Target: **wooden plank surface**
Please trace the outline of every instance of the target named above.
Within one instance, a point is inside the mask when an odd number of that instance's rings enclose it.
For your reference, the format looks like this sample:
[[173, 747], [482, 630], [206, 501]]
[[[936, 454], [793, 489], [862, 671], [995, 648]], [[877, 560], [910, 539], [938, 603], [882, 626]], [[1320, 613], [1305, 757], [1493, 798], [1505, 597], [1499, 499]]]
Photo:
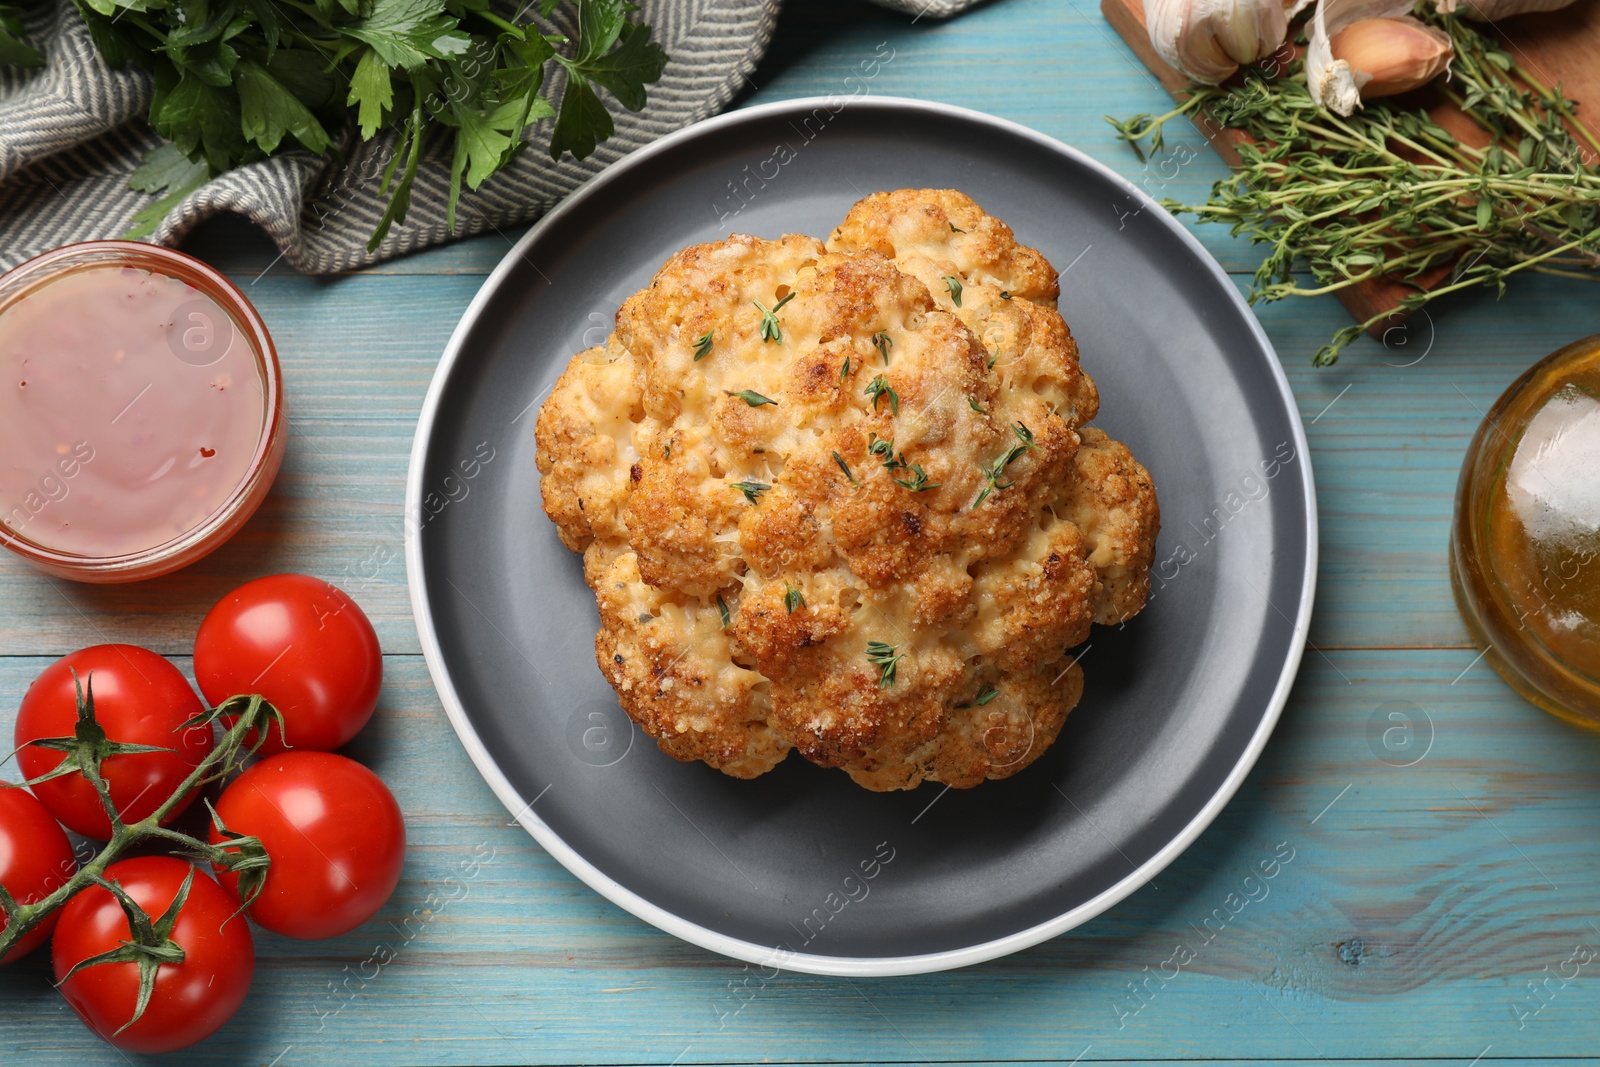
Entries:
[[[1451, 605], [1443, 559], [1457, 466], [1480, 412], [1533, 359], [1600, 326], [1600, 303], [1584, 282], [1529, 278], [1500, 304], [1475, 296], [1450, 301], [1381, 344], [1358, 341], [1334, 369], [1314, 370], [1308, 357], [1345, 318], [1330, 300], [1261, 309], [1307, 420], [1324, 524], [1314, 643], [1280, 728], [1235, 801], [1173, 868], [1101, 918], [1023, 954], [951, 974], [854, 981], [758, 972], [684, 944], [626, 915], [577, 882], [516, 827], [478, 778], [447, 724], [418, 653], [400, 562], [402, 482], [416, 413], [444, 340], [507, 240], [489, 236], [333, 280], [307, 279], [270, 264], [274, 250], [243, 226], [222, 224], [196, 236], [190, 247], [229, 271], [259, 306], [283, 352], [294, 434], [284, 471], [263, 511], [223, 553], [173, 578], [128, 589], [72, 587], [0, 558], [0, 735], [8, 732], [25, 685], [55, 654], [111, 637], [151, 645], [187, 669], [191, 635], [206, 607], [239, 579], [286, 568], [318, 573], [348, 587], [374, 618], [387, 656], [381, 713], [352, 750], [392, 784], [407, 815], [412, 843], [401, 888], [378, 919], [343, 939], [303, 944], [261, 933], [256, 985], [244, 1010], [218, 1038], [163, 1062], [203, 1064], [645, 1063], [1186, 1062], [1600, 1063], [1599, 962], [1571, 964], [1577, 945], [1600, 947], [1594, 880], [1600, 865], [1600, 742], [1524, 705], [1475, 657]], [[945, 25], [838, 0], [790, 3], [773, 57], [752, 77], [754, 101], [830, 91], [884, 40], [896, 53], [871, 88], [991, 110], [1069, 141], [1159, 194], [1193, 198], [1223, 171], [1196, 135], [1143, 166], [1113, 139], [1099, 116], [1158, 109], [1165, 92], [1109, 32], [1088, 0], [999, 0]], [[52, 1067], [127, 1063], [72, 1020], [37, 959], [0, 971], [0, 1059]], [[1243, 876], [1282, 845], [1294, 853], [1263, 899], [1237, 906]], [[1252, 249], [1215, 228], [1196, 231], [1230, 271], [1253, 270]], [[1383, 747], [1391, 712], [1413, 729], [1409, 746]], [[1191, 965], [1162, 969], [1179, 943], [1197, 948]], [[1206, 940], [1205, 919], [1221, 907], [1229, 919]], [[369, 962], [380, 945], [396, 954], [383, 968]], [[916, 845], [938, 846], [933, 817]]]

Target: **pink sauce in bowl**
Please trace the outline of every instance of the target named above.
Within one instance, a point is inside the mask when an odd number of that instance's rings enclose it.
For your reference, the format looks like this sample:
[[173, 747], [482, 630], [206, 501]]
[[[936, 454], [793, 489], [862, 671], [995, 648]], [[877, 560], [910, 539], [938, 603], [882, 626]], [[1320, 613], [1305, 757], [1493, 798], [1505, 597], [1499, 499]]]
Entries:
[[234, 533], [263, 500], [281, 462], [286, 434], [277, 359], [263, 322], [242, 294], [210, 267], [180, 252], [136, 242], [95, 242], [69, 246], [30, 260], [0, 278], [0, 542], [50, 573], [87, 582], [130, 581], [166, 573], [204, 556]]

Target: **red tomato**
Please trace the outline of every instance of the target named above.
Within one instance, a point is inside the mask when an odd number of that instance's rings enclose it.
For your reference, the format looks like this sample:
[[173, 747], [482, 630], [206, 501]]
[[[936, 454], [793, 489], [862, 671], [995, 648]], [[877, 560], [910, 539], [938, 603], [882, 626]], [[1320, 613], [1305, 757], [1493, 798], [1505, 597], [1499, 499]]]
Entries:
[[[234, 590], [213, 607], [201, 624], [195, 643], [194, 670], [202, 692], [213, 706], [232, 695], [260, 693], [283, 714], [289, 748], [331, 751], [350, 741], [368, 721], [376, 707], [382, 679], [382, 655], [371, 623], [354, 601], [332, 584], [306, 575], [282, 574], [257, 579]], [[274, 727], [261, 751], [265, 755], [284, 751], [279, 731]]]
[[[57, 822], [39, 800], [23, 788], [0, 783], [0, 883], [18, 903], [29, 904], [42, 899], [67, 882], [76, 869], [76, 861], [68, 839]], [[59, 916], [58, 912], [48, 916], [0, 959], [0, 964], [9, 963], [29, 953], [49, 937]], [[7, 919], [0, 913], [0, 931], [4, 930]]]
[[[169, 937], [184, 951], [183, 962], [160, 965], [151, 998], [140, 1020], [119, 1034], [114, 1033], [134, 1015], [139, 984], [138, 965], [127, 961], [90, 966], [60, 982], [76, 963], [114, 949], [132, 937], [126, 917], [115, 897], [103, 887], [90, 886], [63, 907], [52, 948], [54, 970], [61, 991], [76, 1013], [98, 1036], [119, 1048], [144, 1053], [170, 1052], [196, 1043], [219, 1029], [243, 1003], [252, 980], [255, 956], [251, 934], [229, 893], [198, 871]], [[156, 921], [176, 897], [192, 864], [171, 857], [151, 856], [120, 861], [104, 872]]]
[[[117, 810], [126, 824], [143, 820], [164, 803], [214, 746], [210, 727], [182, 729], [183, 723], [204, 710], [184, 676], [166, 659], [142, 647], [118, 644], [93, 646], [67, 655], [46, 668], [25, 693], [15, 726], [18, 765], [28, 780], [54, 769], [65, 757], [59, 750], [23, 746], [36, 739], [73, 736], [77, 719], [74, 668], [86, 691], [92, 686], [96, 718], [110, 741], [168, 747], [173, 752], [114, 755], [104, 760], [101, 768]], [[111, 825], [90, 782], [77, 772], [32, 787], [53, 816], [76, 833], [103, 840], [110, 837]], [[191, 794], [171, 814], [176, 815], [193, 799]]]
[[[388, 901], [400, 877], [405, 855], [405, 827], [399, 806], [380, 778], [361, 764], [337, 754], [304, 751], [279, 754], [255, 764], [225, 789], [215, 808], [229, 831], [259, 837], [271, 859], [270, 871], [248, 915], [261, 926], [292, 938], [313, 939], [338, 936], [368, 920]], [[238, 896], [238, 876], [219, 871], [220, 881]], [[213, 827], [210, 841], [221, 845], [225, 840]]]

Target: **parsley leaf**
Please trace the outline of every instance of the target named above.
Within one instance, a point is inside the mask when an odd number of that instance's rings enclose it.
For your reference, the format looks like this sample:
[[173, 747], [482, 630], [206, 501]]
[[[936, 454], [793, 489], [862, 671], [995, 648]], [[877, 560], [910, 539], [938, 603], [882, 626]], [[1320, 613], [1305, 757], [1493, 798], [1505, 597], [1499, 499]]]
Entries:
[[0, 4], [0, 66], [14, 66], [24, 68], [36, 68], [44, 65], [44, 56], [23, 40], [23, 28], [21, 20], [14, 8], [6, 4]]
[[[368, 247], [373, 250], [406, 216], [424, 145], [439, 145], [451, 158], [446, 217], [452, 227], [463, 186], [476, 188], [516, 157], [537, 124], [551, 118], [549, 152], [583, 159], [615, 130], [603, 93], [623, 108], [640, 111], [668, 58], [647, 26], [629, 20], [637, 9], [625, 0], [540, 0], [518, 12], [548, 19], [564, 4], [579, 30], [570, 38], [502, 17], [484, 0], [239, 0], [210, 4], [197, 0], [84, 0], [78, 6], [98, 51], [114, 67], [133, 65], [153, 76], [149, 122], [168, 143], [150, 151], [129, 186], [161, 198], [136, 215], [129, 236], [148, 234], [182, 197], [212, 177], [280, 152], [299, 149], [332, 157], [347, 128], [365, 142], [391, 132], [396, 144], [378, 172], [356, 178], [375, 182], [386, 203]], [[0, 66], [27, 64], [35, 58], [5, 0], [0, 0]], [[565, 70], [564, 89], [548, 92], [546, 74], [553, 64]]]

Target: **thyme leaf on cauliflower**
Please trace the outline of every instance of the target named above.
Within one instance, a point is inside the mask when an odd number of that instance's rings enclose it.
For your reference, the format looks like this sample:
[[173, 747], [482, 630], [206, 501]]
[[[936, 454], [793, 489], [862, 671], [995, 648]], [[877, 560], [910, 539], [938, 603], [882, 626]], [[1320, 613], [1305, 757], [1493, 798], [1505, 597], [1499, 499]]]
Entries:
[[757, 504], [760, 494], [772, 488], [769, 484], [753, 481], [742, 481], [730, 484], [732, 488], [742, 493], [750, 503]]
[[870, 641], [867, 646], [867, 660], [880, 668], [879, 689], [891, 688], [895, 684], [897, 663], [905, 656], [896, 651], [896, 646], [878, 641]]
[[1013, 461], [1026, 452], [1031, 445], [1028, 441], [1013, 446], [990, 463], [984, 469], [987, 484], [972, 505], [972, 510], [976, 510], [993, 491], [1009, 488], [1015, 483], [1001, 480], [1005, 470]]
[[716, 594], [716, 601], [719, 611], [722, 626], [725, 630], [731, 623], [731, 613], [729, 608], [720, 592]]
[[865, 394], [871, 398], [873, 410], [877, 410], [879, 401], [883, 396], [887, 395], [890, 401], [892, 414], [897, 415], [898, 411], [899, 398], [897, 393], [889, 384], [885, 376], [879, 375], [872, 380], [864, 390]]
[[962, 307], [962, 295], [963, 287], [961, 281], [956, 277], [951, 275], [941, 276], [955, 306], [958, 308]]
[[872, 336], [872, 341], [882, 357], [885, 367], [889, 362], [889, 351], [893, 346], [893, 341], [889, 336], [887, 330], [881, 330]]
[[833, 451], [832, 456], [839, 467], [843, 472], [850, 483], [854, 486], [859, 484], [845, 461], [838, 451]]
[[787, 613], [791, 614], [798, 608], [807, 606], [803, 592], [786, 582], [784, 601]]
[[982, 414], [988, 414], [987, 410], [978, 403], [975, 398], [968, 397], [969, 407], [975, 412]]
[[759, 328], [759, 336], [764, 343], [773, 342], [781, 343], [783, 338], [780, 321], [777, 316], [777, 312], [796, 295], [793, 290], [777, 301], [771, 309], [767, 308], [758, 301], [751, 301], [761, 311], [761, 320]]
[[962, 709], [985, 706], [1000, 695], [999, 689], [986, 682], [971, 701], [956, 705], [956, 709]]
[[714, 330], [708, 330], [695, 341], [693, 360], [698, 362], [711, 352], [714, 339]]
[[743, 400], [751, 407], [757, 407], [765, 405], [777, 406], [778, 402], [752, 390], [746, 389], [735, 392], [727, 390], [727, 395], [737, 397]]
[[913, 492], [920, 492], [932, 489], [938, 488], [941, 483], [930, 483], [921, 465], [917, 464], [907, 466], [901, 456], [900, 465], [911, 473], [912, 477], [908, 479], [893, 479], [895, 483]]

